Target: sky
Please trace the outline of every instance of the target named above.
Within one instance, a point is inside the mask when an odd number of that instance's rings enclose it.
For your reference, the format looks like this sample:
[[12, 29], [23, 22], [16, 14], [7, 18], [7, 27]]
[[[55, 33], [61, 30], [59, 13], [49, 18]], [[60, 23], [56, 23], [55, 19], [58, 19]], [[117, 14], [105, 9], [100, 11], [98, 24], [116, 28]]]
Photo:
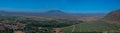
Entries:
[[47, 10], [56, 9], [62, 10], [63, 12], [74, 13], [104, 13], [111, 12], [113, 10], [120, 9], [120, 0], [0, 0], [0, 10], [6, 10], [18, 12], [43, 12]]

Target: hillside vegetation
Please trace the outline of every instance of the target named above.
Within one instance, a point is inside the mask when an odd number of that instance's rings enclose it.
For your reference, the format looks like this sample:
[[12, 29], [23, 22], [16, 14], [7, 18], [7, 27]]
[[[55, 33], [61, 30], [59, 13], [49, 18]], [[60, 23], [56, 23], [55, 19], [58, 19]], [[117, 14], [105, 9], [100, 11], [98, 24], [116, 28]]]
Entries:
[[101, 32], [113, 30], [117, 30], [120, 29], [120, 25], [110, 24], [103, 21], [91, 21], [93, 22], [86, 23], [82, 23], [71, 26], [67, 27], [64, 27], [63, 32], [70, 32], [68, 33], [75, 32]]

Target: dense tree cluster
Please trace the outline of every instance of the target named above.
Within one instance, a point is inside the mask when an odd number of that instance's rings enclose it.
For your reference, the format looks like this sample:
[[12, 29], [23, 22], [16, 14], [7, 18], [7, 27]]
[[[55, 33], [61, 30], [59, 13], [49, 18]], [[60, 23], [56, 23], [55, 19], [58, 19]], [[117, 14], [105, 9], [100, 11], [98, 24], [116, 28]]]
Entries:
[[30, 20], [22, 20], [24, 21], [20, 21], [20, 23], [24, 23], [28, 25], [29, 26], [42, 27], [55, 27], [53, 28], [59, 27], [63, 27], [70, 26], [76, 24], [78, 24], [84, 21], [72, 21], [68, 20], [64, 21], [58, 21], [54, 20], [48, 21], [42, 21]]

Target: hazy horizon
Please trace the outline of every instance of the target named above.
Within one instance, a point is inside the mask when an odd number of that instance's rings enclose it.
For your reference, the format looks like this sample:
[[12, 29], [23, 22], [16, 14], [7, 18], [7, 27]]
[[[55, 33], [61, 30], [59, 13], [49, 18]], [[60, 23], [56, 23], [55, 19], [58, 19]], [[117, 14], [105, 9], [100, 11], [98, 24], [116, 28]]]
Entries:
[[107, 13], [112, 11], [113, 10], [119, 9], [120, 7], [120, 3], [119, 5], [120, 1], [119, 3], [120, 0], [0, 0], [0, 10], [4, 10], [18, 12], [46, 12], [46, 10], [55, 9], [59, 9], [63, 11], [63, 12], [72, 13]]

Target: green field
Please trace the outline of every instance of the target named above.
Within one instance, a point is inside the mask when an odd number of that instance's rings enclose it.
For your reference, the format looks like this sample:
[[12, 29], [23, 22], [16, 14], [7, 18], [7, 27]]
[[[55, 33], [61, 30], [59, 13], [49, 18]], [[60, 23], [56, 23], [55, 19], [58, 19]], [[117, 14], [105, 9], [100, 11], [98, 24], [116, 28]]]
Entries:
[[73, 32], [101, 32], [113, 30], [119, 30], [120, 29], [120, 25], [110, 24], [103, 21], [91, 21], [93, 22], [84, 23], [86, 22], [78, 24], [73, 26], [65, 27], [63, 28], [62, 32], [70, 32], [68, 33]]

